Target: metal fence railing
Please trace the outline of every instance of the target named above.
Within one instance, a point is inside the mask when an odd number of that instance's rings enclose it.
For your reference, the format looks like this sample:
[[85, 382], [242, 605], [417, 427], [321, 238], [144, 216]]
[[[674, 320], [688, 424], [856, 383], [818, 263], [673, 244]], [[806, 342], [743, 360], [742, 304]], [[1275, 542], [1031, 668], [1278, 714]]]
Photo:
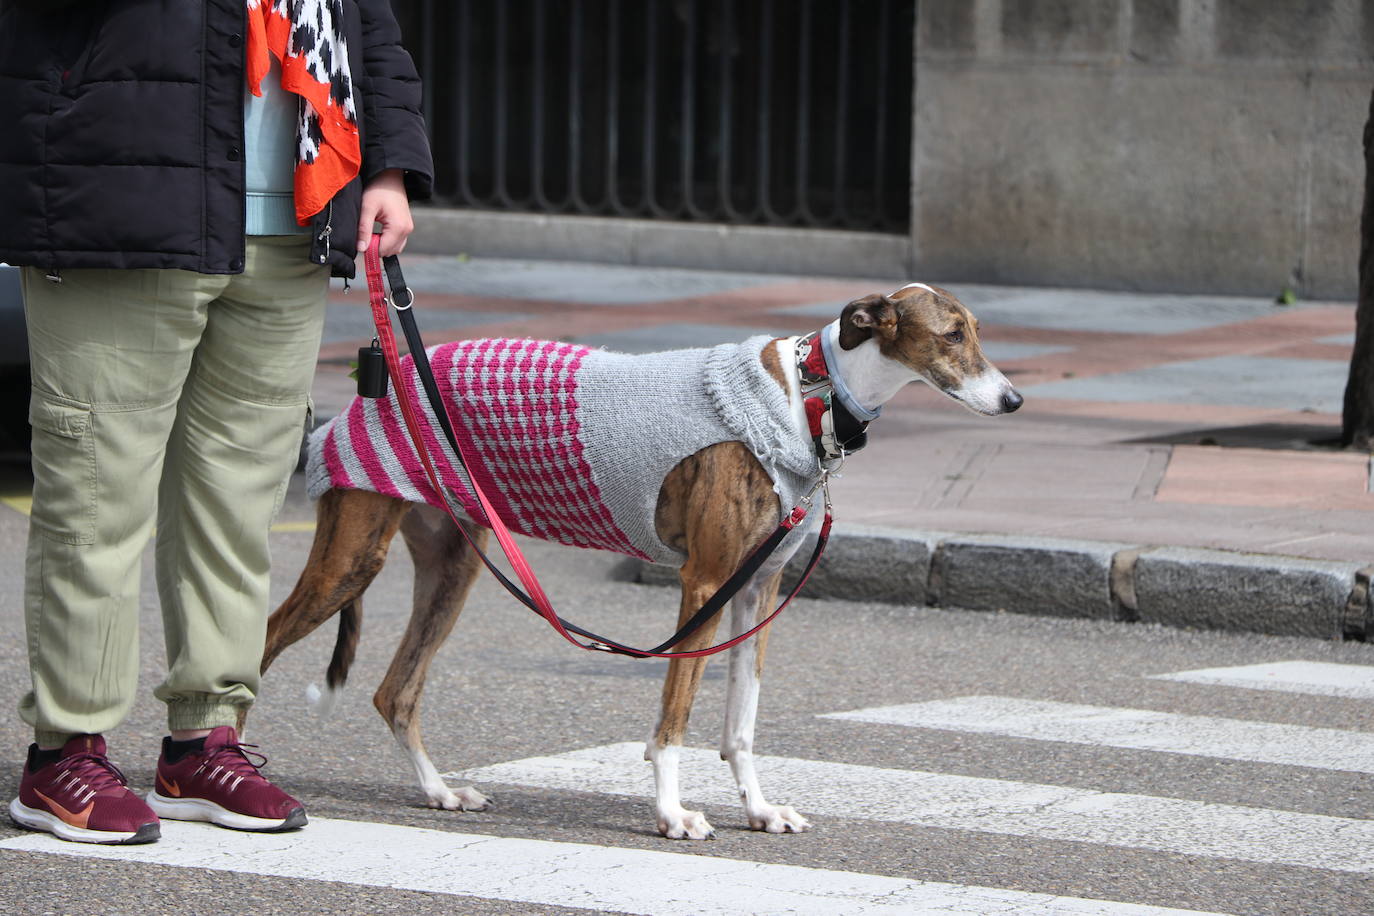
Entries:
[[489, 209], [905, 232], [909, 217], [913, 0], [394, 0], [424, 81], [426, 114], [436, 156], [438, 195], [449, 204]]

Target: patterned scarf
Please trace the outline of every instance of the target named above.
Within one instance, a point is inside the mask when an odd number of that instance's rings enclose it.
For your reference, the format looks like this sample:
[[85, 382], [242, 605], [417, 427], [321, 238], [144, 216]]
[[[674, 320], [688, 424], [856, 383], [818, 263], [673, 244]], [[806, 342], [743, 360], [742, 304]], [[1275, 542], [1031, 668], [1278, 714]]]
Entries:
[[262, 96], [261, 81], [270, 71], [272, 57], [281, 65], [281, 86], [301, 98], [294, 186], [295, 213], [299, 225], [308, 225], [311, 218], [325, 207], [335, 194], [359, 173], [361, 157], [346, 43], [342, 29], [343, 17], [341, 0], [247, 0], [248, 35], [246, 63], [248, 86], [255, 96]]

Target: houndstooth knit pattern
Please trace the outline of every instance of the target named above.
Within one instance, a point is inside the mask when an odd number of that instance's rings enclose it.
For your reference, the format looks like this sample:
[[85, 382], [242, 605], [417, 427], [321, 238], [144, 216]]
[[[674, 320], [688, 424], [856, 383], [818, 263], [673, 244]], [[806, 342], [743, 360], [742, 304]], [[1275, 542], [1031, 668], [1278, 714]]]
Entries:
[[[683, 459], [716, 442], [741, 441], [761, 460], [780, 496], [779, 512], [791, 507], [816, 479], [816, 460], [795, 427], [785, 393], [764, 368], [759, 355], [769, 338], [759, 336], [741, 344], [634, 356], [550, 341], [492, 339], [457, 341], [428, 350], [437, 383], [454, 422], [455, 432], [496, 512], [511, 530], [542, 539], [679, 565], [684, 557], [657, 538], [654, 516], [662, 479]], [[443, 498], [432, 490], [391, 393], [382, 399], [355, 398], [342, 413], [311, 436], [306, 472], [312, 499], [330, 488], [361, 489], [441, 507]], [[412, 399], [420, 406], [422, 435], [441, 481], [468, 518], [487, 524], [439, 428], [408, 357], [402, 363]]]

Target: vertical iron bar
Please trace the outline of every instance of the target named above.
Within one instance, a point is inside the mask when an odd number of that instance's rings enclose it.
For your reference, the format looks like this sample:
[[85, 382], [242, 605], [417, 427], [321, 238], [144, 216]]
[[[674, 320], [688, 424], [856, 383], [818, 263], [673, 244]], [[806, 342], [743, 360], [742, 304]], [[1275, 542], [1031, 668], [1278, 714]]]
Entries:
[[682, 204], [680, 215], [705, 219], [706, 215], [696, 207], [693, 190], [696, 152], [696, 122], [695, 113], [697, 24], [700, 0], [687, 0], [680, 7], [686, 18], [682, 47], [683, 52], [679, 98], [681, 107], [682, 141], [679, 151], [679, 179]]
[[624, 5], [618, 0], [609, 0], [607, 39], [607, 45], [609, 54], [605, 94], [606, 116], [606, 140], [605, 197], [607, 208], [616, 215], [627, 216], [629, 212], [621, 197], [619, 180], [620, 146], [620, 123], [619, 112], [621, 64], [624, 50], [621, 46], [621, 13]]
[[673, 215], [659, 202], [655, 164], [656, 151], [657, 103], [659, 54], [664, 38], [661, 32], [660, 8], [664, 0], [648, 0], [647, 5], [649, 21], [645, 30], [646, 42], [646, 70], [643, 99], [644, 105], [643, 147], [642, 152], [644, 192], [645, 204], [650, 215], [667, 219]]
[[809, 146], [811, 124], [811, 57], [813, 9], [813, 0], [802, 0], [801, 21], [799, 32], [797, 63], [797, 81], [798, 91], [797, 98], [794, 189], [795, 199], [789, 219], [796, 219], [808, 224], [814, 224], [815, 218], [810, 209], [807, 193], [808, 181]]
[[733, 141], [734, 59], [739, 40], [739, 23], [734, 0], [718, 0], [716, 20], [719, 34], [725, 37], [725, 47], [720, 49], [719, 80], [717, 102], [719, 153], [717, 177], [717, 214], [723, 214], [724, 218], [737, 223], [746, 221], [744, 215], [734, 207], [732, 199], [732, 173]]
[[545, 134], [548, 112], [546, 89], [547, 75], [548, 23], [547, 18], [548, 6], [537, 0], [532, 18], [534, 32], [530, 57], [533, 61], [531, 118], [530, 151], [530, 191], [536, 210], [553, 213], [557, 208], [548, 196], [545, 184]]
[[[894, 91], [891, 76], [892, 42], [885, 39], [892, 34], [892, 1], [886, 0], [881, 7], [879, 34], [885, 40], [879, 42], [879, 55], [877, 75], [878, 89], [876, 95], [875, 126], [871, 215], [871, 228], [882, 231], [887, 228], [885, 198], [886, 160], [889, 124], [890, 100]], [[914, 41], [906, 46], [914, 48]]]
[[759, 100], [757, 122], [757, 159], [758, 211], [765, 223], [780, 224], [786, 221], [775, 209], [772, 202], [772, 107], [773, 53], [774, 45], [772, 24], [775, 20], [774, 0], [764, 0], [760, 24], [758, 55]]
[[505, 208], [518, 209], [507, 188], [507, 164], [508, 160], [510, 96], [509, 88], [510, 76], [508, 45], [509, 25], [508, 4], [502, 3], [497, 5], [495, 74], [496, 82], [496, 107], [493, 134], [494, 154], [493, 169], [495, 198]]
[[472, 73], [472, 55], [467, 44], [472, 33], [472, 0], [461, 0], [458, 9], [458, 34], [454, 38], [454, 46], [459, 49], [457, 88], [452, 97], [457, 123], [455, 168], [458, 199], [463, 205], [476, 206], [481, 202], [472, 185], [474, 163], [471, 115], [473, 86]]
[[839, 48], [836, 57], [836, 90], [834, 121], [830, 131], [833, 138], [832, 204], [829, 225], [842, 226], [846, 221], [843, 204], [845, 183], [846, 148], [848, 137], [847, 126], [851, 85], [852, 4], [840, 2]]
[[582, 51], [585, 33], [584, 10], [584, 0], [572, 0], [572, 22], [569, 32], [568, 125], [567, 176], [568, 186], [565, 206], [582, 213], [592, 212], [594, 208], [588, 205], [581, 188], [581, 165], [583, 153], [584, 103], [584, 65]]

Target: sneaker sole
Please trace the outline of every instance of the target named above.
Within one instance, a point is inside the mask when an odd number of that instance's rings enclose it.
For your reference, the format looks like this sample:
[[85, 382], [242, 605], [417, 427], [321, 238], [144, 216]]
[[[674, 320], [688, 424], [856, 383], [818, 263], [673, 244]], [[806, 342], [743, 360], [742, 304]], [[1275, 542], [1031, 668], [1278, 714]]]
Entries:
[[148, 793], [146, 800], [150, 808], [160, 817], [173, 820], [207, 822], [231, 829], [256, 832], [276, 832], [296, 829], [306, 825], [307, 819], [304, 808], [295, 808], [283, 819], [260, 818], [231, 811], [209, 800], [192, 798], [170, 798], [162, 796], [155, 790]]
[[156, 821], [143, 825], [133, 832], [91, 830], [71, 825], [46, 810], [27, 807], [17, 797], [9, 804], [9, 814], [14, 823], [23, 828], [50, 833], [59, 838], [68, 841], [110, 845], [127, 845], [148, 843], [158, 840], [160, 836], [160, 826]]

